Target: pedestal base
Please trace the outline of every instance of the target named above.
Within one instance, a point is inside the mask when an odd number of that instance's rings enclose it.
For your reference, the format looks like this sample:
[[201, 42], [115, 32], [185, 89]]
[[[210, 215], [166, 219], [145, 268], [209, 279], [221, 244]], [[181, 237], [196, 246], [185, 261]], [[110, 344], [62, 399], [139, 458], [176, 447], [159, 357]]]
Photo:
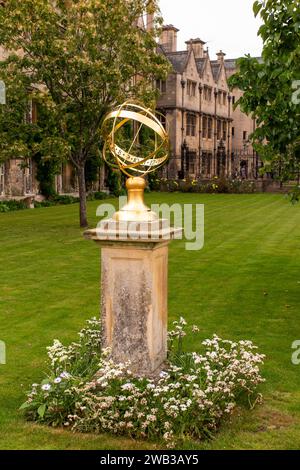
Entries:
[[85, 237], [94, 240], [102, 249], [101, 258], [102, 282], [101, 291], [102, 335], [102, 347], [111, 349], [111, 358], [117, 363], [131, 362], [129, 369], [137, 376], [151, 376], [160, 371], [167, 357], [167, 328], [168, 268], [168, 245], [171, 239], [181, 236], [182, 229], [175, 229], [167, 226], [165, 221], [161, 220], [135, 223], [106, 220], [101, 222], [98, 228], [85, 232]]
[[151, 375], [161, 367], [167, 356], [167, 295], [168, 243], [158, 243], [155, 247], [137, 243], [130, 246], [120, 246], [120, 242], [111, 246], [102, 248], [102, 297], [101, 301], [102, 321], [102, 346], [111, 348], [111, 357], [116, 363], [130, 361], [130, 368], [133, 373], [140, 375]]

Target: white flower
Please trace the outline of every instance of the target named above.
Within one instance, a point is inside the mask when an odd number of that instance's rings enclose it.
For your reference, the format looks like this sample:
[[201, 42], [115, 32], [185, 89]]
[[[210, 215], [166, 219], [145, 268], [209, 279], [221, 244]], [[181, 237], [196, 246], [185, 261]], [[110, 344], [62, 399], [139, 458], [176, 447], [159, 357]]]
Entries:
[[62, 379], [67, 379], [71, 377], [71, 373], [70, 375], [69, 373], [65, 371], [61, 373], [60, 376]]
[[162, 378], [167, 378], [169, 375], [167, 372], [163, 371], [161, 372], [160, 372], [159, 376]]
[[122, 386], [121, 388], [123, 391], [128, 390], [130, 391], [131, 390], [134, 388], [133, 384], [129, 382], [130, 383], [127, 383], [123, 385]]
[[51, 389], [51, 385], [49, 384], [43, 384], [45, 385], [41, 385], [43, 386], [41, 387], [43, 391], [49, 391]]
[[146, 418], [147, 420], [151, 422], [155, 422], [157, 419], [155, 415], [148, 415]]
[[154, 389], [155, 389], [155, 385], [153, 383], [149, 383], [148, 385], [147, 383], [147, 389], [151, 390]]
[[199, 326], [193, 325], [192, 328], [192, 332], [195, 333], [199, 332], [201, 330], [197, 327]]
[[54, 379], [54, 383], [57, 384], [58, 384], [62, 381], [61, 377], [58, 377]]

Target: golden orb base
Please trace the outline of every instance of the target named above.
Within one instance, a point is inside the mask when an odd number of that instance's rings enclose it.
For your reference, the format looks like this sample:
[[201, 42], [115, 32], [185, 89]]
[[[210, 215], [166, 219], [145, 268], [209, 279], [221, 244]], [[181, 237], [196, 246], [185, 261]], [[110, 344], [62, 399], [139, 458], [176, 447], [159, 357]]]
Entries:
[[158, 215], [149, 208], [146, 205], [144, 201], [144, 190], [146, 187], [146, 182], [144, 178], [140, 177], [132, 177], [127, 179], [126, 184], [128, 195], [128, 201], [126, 205], [119, 211], [114, 214], [113, 220], [123, 222], [142, 222], [146, 221], [149, 222], [158, 220]]

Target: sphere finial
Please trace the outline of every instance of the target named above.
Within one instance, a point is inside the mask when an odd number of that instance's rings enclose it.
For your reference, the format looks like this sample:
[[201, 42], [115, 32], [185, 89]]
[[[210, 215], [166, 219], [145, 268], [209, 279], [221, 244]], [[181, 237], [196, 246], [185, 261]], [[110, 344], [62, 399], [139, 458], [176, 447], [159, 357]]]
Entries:
[[163, 125], [154, 112], [138, 104], [129, 102], [126, 102], [107, 114], [103, 122], [102, 133], [104, 141], [103, 154], [103, 158], [111, 167], [119, 169], [128, 177], [135, 176], [144, 176], [151, 172], [155, 171], [159, 168], [167, 161], [169, 154], [169, 137]]
[[146, 186], [146, 182], [143, 176], [160, 168], [167, 160], [169, 156], [169, 137], [163, 125], [155, 114], [151, 110], [144, 107], [139, 104], [128, 102], [125, 103], [108, 113], [103, 122], [102, 133], [104, 141], [103, 153], [103, 157], [107, 164], [116, 169], [120, 169], [128, 178], [126, 182], [126, 187], [128, 191], [128, 202], [120, 211], [115, 214], [113, 218], [118, 221], [153, 221], [158, 219], [157, 215], [148, 208], [144, 202], [144, 190]]

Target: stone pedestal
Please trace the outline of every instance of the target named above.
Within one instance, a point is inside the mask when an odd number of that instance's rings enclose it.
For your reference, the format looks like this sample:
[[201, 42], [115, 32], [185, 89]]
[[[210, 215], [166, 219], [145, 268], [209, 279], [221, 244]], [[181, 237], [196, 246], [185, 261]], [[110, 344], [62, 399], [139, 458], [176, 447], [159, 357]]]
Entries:
[[171, 239], [181, 235], [182, 229], [167, 228], [163, 220], [145, 224], [141, 223], [134, 226], [134, 233], [126, 231], [126, 225], [110, 220], [103, 222], [98, 229], [90, 230], [85, 233], [86, 238], [91, 239], [98, 243], [102, 249], [101, 260], [102, 273], [101, 292], [102, 330], [102, 346], [111, 348], [111, 357], [116, 362], [131, 362], [130, 368], [135, 375], [149, 376], [159, 373], [167, 356], [167, 309], [168, 287], [168, 245]]

